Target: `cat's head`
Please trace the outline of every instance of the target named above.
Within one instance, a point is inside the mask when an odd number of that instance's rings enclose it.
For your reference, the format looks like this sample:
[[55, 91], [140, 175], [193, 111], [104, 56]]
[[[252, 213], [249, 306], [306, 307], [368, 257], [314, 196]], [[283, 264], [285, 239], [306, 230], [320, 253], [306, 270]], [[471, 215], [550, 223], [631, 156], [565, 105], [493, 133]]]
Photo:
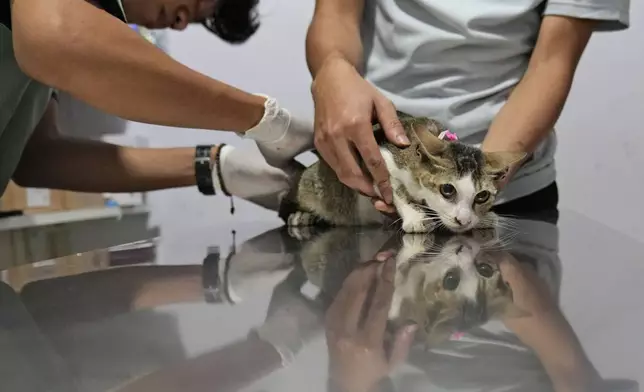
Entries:
[[498, 184], [507, 174], [511, 166], [521, 161], [527, 154], [520, 152], [484, 152], [480, 149], [457, 141], [440, 140], [436, 135], [445, 129], [440, 123], [429, 119], [415, 119], [411, 125], [412, 149], [414, 156], [408, 167], [411, 177], [417, 186], [407, 188], [413, 200], [421, 202], [432, 209], [445, 227], [454, 232], [463, 232], [476, 228], [492, 207], [499, 191]]
[[[480, 233], [476, 230], [466, 235], [458, 235], [451, 237], [435, 237], [428, 247], [426, 237], [419, 235], [405, 235], [404, 246], [417, 248], [413, 256], [399, 265], [396, 292], [400, 297], [399, 308], [393, 321], [398, 324], [415, 323], [420, 327], [416, 337], [431, 345], [444, 341], [450, 337], [480, 325], [494, 318], [519, 316], [523, 313], [514, 305], [511, 287], [504, 282], [493, 252], [489, 246], [495, 243], [487, 233]], [[424, 241], [425, 252], [418, 252], [419, 246], [412, 242]]]

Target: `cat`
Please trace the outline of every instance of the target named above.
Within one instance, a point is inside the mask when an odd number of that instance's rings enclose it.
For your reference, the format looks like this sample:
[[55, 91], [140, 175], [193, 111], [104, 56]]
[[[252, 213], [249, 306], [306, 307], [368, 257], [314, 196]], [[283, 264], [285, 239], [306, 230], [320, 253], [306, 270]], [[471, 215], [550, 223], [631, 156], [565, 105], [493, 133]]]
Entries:
[[[492, 227], [496, 217], [490, 211], [499, 190], [497, 184], [507, 173], [511, 165], [521, 161], [526, 154], [514, 152], [483, 152], [478, 148], [456, 141], [448, 141], [439, 137], [446, 129], [440, 122], [426, 117], [414, 117], [398, 111], [399, 119], [411, 142], [408, 148], [400, 148], [387, 141], [379, 124], [372, 126], [392, 182], [394, 205], [401, 219], [403, 232], [420, 233], [428, 232], [439, 226], [455, 232], [463, 232], [479, 227]], [[324, 224], [334, 226], [351, 226], [382, 225], [388, 219], [374, 207], [370, 199], [340, 182], [333, 169], [321, 159], [306, 169], [296, 181], [296, 185], [286, 197], [280, 214], [289, 226], [303, 226]]]
[[[395, 287], [389, 312], [389, 322], [394, 329], [412, 323], [418, 324], [417, 340], [429, 346], [437, 345], [453, 336], [485, 323], [492, 318], [509, 317], [518, 317], [524, 313], [513, 303], [512, 290], [504, 281], [493, 255], [501, 242], [495, 229], [474, 230], [464, 234], [391, 234], [389, 241], [382, 230], [354, 232], [347, 228], [335, 228], [323, 232], [303, 242], [301, 254], [301, 263], [309, 281], [320, 289], [320, 296], [327, 305], [332, 302], [347, 276], [357, 267], [360, 260], [368, 260], [376, 249], [398, 247], [396, 257]], [[289, 228], [289, 232], [302, 240], [307, 234], [298, 233], [301, 228]]]

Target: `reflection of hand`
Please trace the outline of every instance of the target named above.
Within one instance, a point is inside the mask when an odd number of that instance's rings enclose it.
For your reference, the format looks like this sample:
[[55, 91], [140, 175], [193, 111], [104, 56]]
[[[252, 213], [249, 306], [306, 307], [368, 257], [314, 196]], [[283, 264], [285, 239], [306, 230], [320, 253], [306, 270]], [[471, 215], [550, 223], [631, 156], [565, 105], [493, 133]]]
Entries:
[[514, 302], [518, 308], [529, 313], [532, 317], [552, 313], [557, 307], [555, 300], [542, 279], [536, 273], [533, 267], [526, 263], [521, 263], [507, 252], [503, 252], [498, 258], [500, 270], [504, 280], [512, 289]]
[[[345, 281], [335, 300], [329, 309], [326, 318], [326, 331], [330, 362], [330, 377], [334, 384], [346, 391], [357, 392], [365, 392], [371, 390], [398, 364], [405, 360], [412, 342], [416, 326], [406, 326], [396, 332], [391, 351], [388, 356], [384, 347], [385, 332], [394, 288], [395, 260], [390, 257], [385, 264], [375, 262], [353, 271]], [[367, 301], [368, 293], [375, 284], [375, 293], [371, 301]]]

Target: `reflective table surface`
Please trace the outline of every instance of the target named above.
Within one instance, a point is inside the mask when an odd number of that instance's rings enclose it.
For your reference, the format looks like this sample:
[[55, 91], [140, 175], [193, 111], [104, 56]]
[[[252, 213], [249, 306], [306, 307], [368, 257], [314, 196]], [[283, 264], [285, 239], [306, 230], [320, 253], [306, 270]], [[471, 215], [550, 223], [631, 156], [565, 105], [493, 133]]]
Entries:
[[[206, 228], [179, 238], [159, 238], [138, 243], [14, 267], [2, 272], [0, 284], [0, 392], [82, 391], [255, 391], [639, 391], [644, 378], [644, 343], [638, 332], [644, 325], [644, 245], [593, 220], [571, 212], [562, 212], [556, 225], [539, 219], [502, 219], [498, 228], [463, 234], [402, 235], [397, 229], [287, 229], [270, 222]], [[159, 264], [155, 247], [172, 248], [175, 261]]]

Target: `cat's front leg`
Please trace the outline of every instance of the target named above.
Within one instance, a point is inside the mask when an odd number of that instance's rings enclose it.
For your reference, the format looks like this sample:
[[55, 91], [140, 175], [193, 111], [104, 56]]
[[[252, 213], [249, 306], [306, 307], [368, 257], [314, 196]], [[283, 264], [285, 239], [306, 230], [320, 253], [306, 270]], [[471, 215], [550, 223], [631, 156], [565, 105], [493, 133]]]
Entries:
[[395, 191], [393, 197], [394, 204], [402, 221], [402, 229], [407, 233], [425, 233], [431, 231], [431, 225], [428, 225], [428, 220], [423, 210], [413, 205], [406, 191], [401, 185]]

